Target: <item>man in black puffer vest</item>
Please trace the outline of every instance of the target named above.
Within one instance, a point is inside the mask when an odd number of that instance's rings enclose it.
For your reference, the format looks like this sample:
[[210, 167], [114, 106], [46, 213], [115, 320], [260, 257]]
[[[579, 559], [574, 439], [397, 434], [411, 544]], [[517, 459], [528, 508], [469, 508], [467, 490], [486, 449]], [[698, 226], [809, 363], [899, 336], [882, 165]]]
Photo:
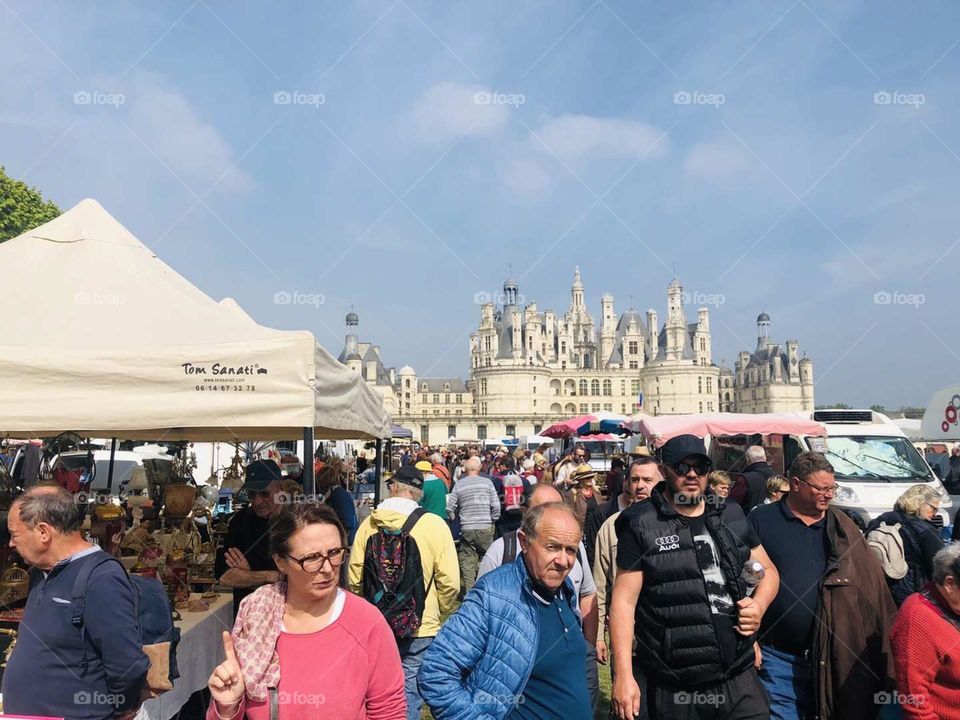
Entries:
[[[617, 717], [630, 720], [637, 716], [651, 720], [695, 720], [718, 717], [727, 720], [768, 720], [770, 706], [755, 669], [755, 635], [764, 612], [778, 592], [779, 576], [738, 505], [705, 493], [710, 463], [702, 440], [689, 434], [670, 439], [663, 447], [661, 472], [666, 480], [664, 493], [628, 507], [616, 521], [618, 571], [613, 590], [610, 625], [615, 674], [612, 698]], [[751, 598], [743, 573], [747, 560], [759, 562], [765, 571]], [[631, 668], [631, 644], [636, 639], [635, 665]]]

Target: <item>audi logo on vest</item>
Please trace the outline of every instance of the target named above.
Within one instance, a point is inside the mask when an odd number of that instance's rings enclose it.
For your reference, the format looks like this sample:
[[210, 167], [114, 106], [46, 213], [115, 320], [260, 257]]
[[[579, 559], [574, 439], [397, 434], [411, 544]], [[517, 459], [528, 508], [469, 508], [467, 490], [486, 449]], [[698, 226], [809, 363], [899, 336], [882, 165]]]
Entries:
[[655, 541], [656, 545], [659, 546], [659, 552], [671, 551], [680, 549], [679, 540], [679, 535], [670, 535], [656, 538]]

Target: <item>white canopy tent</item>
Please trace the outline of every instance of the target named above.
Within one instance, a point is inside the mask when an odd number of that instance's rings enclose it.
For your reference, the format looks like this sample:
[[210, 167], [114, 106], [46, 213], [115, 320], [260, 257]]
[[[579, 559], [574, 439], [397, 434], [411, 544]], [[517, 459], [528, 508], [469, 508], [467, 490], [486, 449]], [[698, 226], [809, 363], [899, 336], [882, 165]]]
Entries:
[[312, 429], [318, 439], [389, 438], [392, 427], [379, 395], [320, 346], [309, 331], [279, 331], [258, 325], [231, 298], [217, 303], [167, 266], [95, 201], [88, 199], [42, 227], [0, 244], [0, 306], [4, 315], [0, 343], [0, 434], [12, 437], [43, 437], [70, 430], [85, 436], [105, 436], [129, 439], [196, 440], [300, 439]]
[[922, 418], [920, 434], [921, 438], [926, 441], [951, 441], [960, 440], [960, 384], [943, 388], [934, 393], [929, 402]]

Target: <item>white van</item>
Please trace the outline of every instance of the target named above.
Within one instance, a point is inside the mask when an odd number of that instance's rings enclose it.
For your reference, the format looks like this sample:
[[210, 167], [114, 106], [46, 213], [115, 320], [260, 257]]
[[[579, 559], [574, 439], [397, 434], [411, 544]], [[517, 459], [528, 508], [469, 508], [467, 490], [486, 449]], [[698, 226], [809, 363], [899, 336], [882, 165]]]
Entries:
[[[802, 449], [823, 452], [834, 468], [838, 488], [832, 505], [857, 512], [866, 522], [892, 509], [897, 498], [910, 487], [917, 484], [929, 485], [941, 495], [940, 511], [933, 521], [939, 528], [950, 524], [952, 502], [943, 485], [900, 427], [883, 414], [869, 410], [826, 409], [803, 414], [827, 428], [827, 438], [805, 437], [799, 439], [803, 444]], [[800, 448], [789, 448], [791, 437], [784, 448], [787, 468]]]

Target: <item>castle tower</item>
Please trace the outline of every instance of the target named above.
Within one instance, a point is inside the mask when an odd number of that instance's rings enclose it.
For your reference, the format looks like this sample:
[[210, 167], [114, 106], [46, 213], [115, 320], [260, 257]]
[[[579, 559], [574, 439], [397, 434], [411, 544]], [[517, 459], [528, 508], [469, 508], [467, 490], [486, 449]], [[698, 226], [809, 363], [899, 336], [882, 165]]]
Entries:
[[614, 299], [611, 294], [605, 293], [602, 298], [601, 334], [600, 339], [599, 355], [597, 359], [597, 367], [602, 367], [606, 366], [613, 351], [616, 333], [616, 321], [614, 307]]
[[585, 310], [584, 299], [584, 291], [579, 266], [575, 266], [574, 280], [571, 289], [571, 309], [576, 312], [580, 312]]
[[659, 335], [658, 314], [653, 308], [647, 310], [647, 324], [650, 334], [650, 340], [651, 360], [655, 359], [659, 351]]
[[666, 355], [668, 359], [678, 360], [682, 358], [684, 343], [684, 333], [686, 333], [686, 324], [683, 307], [682, 287], [678, 279], [674, 278], [667, 288], [668, 310], [667, 319], [665, 324], [666, 332]]
[[769, 329], [771, 321], [770, 316], [763, 311], [757, 318], [758, 349], [764, 348], [769, 341]]

